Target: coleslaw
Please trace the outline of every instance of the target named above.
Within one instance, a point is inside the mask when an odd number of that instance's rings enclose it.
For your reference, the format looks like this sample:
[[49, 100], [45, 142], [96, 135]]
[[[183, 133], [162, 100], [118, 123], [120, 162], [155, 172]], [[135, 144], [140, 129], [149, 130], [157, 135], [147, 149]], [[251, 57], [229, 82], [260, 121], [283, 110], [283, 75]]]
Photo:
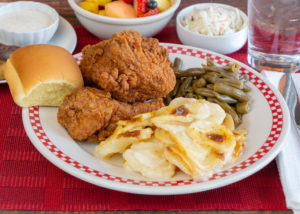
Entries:
[[242, 27], [244, 22], [241, 16], [240, 12], [236, 7], [234, 10], [228, 9], [218, 6], [212, 6], [203, 10], [195, 9], [187, 16], [181, 19], [181, 23], [187, 30], [201, 34], [212, 36], [217, 36], [230, 34], [239, 31]]

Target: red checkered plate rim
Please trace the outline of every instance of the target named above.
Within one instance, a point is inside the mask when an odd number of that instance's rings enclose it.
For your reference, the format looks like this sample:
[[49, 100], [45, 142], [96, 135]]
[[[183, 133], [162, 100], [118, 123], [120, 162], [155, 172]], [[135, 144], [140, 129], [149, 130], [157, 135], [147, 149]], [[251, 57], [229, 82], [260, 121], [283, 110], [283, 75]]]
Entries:
[[[247, 129], [249, 133], [244, 152], [236, 162], [213, 174], [208, 181], [196, 180], [186, 177], [176, 177], [172, 180], [168, 181], [150, 181], [140, 177], [123, 174], [110, 173], [109, 169], [105, 168], [101, 169], [96, 169], [95, 164], [93, 168], [79, 156], [72, 153], [72, 149], [61, 149], [64, 142], [57, 140], [56, 136], [58, 137], [65, 136], [67, 141], [70, 138], [65, 130], [59, 126], [59, 132], [55, 134], [48, 123], [53, 124], [57, 123], [55, 115], [47, 119], [43, 119], [45, 114], [55, 113], [57, 108], [36, 107], [24, 108], [22, 113], [24, 126], [27, 134], [36, 148], [51, 162], [66, 172], [78, 178], [94, 184], [100, 186], [120, 191], [140, 194], [161, 195], [180, 194], [204, 191], [224, 186], [240, 180], [254, 173], [262, 168], [275, 158], [279, 152], [286, 134], [289, 129], [290, 122], [288, 109], [279, 91], [272, 86], [265, 77], [249, 67], [240, 62], [226, 56], [202, 49], [179, 45], [164, 43], [160, 44], [169, 49], [171, 61], [177, 56], [182, 57], [185, 65], [187, 61], [187, 67], [195, 67], [194, 63], [202, 64], [207, 56], [215, 63], [221, 66], [227, 65], [229, 63], [236, 63], [240, 65], [240, 72], [244, 74], [248, 74], [250, 78], [250, 86], [253, 90], [250, 94], [253, 103], [251, 112], [244, 116], [241, 128]], [[78, 54], [74, 56], [78, 63], [80, 62], [82, 55]], [[92, 154], [87, 155], [83, 152], [82, 156], [89, 158]], [[75, 146], [80, 144], [75, 141], [71, 141]]]

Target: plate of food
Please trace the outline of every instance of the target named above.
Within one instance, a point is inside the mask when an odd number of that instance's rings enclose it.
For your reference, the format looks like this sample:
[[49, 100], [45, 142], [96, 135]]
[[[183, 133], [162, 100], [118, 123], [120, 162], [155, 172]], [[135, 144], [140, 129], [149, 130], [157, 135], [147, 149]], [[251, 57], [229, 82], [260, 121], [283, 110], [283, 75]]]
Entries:
[[134, 32], [124, 32], [97, 44], [86, 46], [81, 53], [74, 55], [83, 76], [85, 87], [78, 88], [66, 96], [59, 107], [42, 107], [36, 106], [23, 108], [22, 114], [24, 127], [29, 138], [40, 153], [55, 165], [66, 172], [80, 179], [99, 186], [123, 192], [153, 195], [169, 195], [199, 192], [222, 187], [248, 177], [262, 168], [275, 158], [283, 144], [290, 122], [288, 109], [280, 93], [262, 75], [239, 61], [211, 51], [192, 47], [158, 42], [158, 40], [150, 38], [142, 38]]

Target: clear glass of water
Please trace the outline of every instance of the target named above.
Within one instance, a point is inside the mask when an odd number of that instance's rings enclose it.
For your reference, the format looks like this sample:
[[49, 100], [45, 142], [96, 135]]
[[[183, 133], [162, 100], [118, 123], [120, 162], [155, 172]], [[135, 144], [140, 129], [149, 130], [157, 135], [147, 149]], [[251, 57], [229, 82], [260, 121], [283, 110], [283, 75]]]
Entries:
[[260, 71], [265, 70], [282, 71], [287, 72], [288, 70], [293, 71], [300, 69], [300, 0], [248, 0], [248, 16], [249, 20], [248, 41], [248, 61], [251, 66]]

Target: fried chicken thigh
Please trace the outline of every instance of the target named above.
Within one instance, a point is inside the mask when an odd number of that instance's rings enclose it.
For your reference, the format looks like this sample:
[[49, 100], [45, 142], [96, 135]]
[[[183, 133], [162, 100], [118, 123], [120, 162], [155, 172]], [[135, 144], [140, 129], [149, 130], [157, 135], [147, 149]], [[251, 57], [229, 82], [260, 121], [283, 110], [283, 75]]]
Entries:
[[69, 134], [73, 139], [81, 141], [87, 140], [99, 142], [109, 136], [113, 132], [116, 127], [116, 123], [120, 120], [127, 120], [138, 114], [156, 110], [164, 106], [161, 98], [155, 101], [144, 103], [136, 103], [131, 105], [129, 104], [120, 102], [111, 98], [110, 93], [94, 88], [86, 87], [84, 88], [76, 88], [71, 94], [66, 96], [63, 102], [58, 109], [57, 118], [59, 123], [66, 128]]
[[132, 31], [125, 31], [113, 35], [112, 39], [102, 41], [98, 44], [86, 46], [83, 50], [83, 59], [80, 64], [80, 68], [86, 85], [91, 85], [99, 87], [111, 93], [112, 97], [124, 102], [129, 102], [142, 101], [164, 97], [172, 90], [176, 82], [176, 78], [172, 69], [170, 61], [168, 57], [168, 50], [160, 46], [158, 40], [153, 38], [142, 38], [140, 33]]

